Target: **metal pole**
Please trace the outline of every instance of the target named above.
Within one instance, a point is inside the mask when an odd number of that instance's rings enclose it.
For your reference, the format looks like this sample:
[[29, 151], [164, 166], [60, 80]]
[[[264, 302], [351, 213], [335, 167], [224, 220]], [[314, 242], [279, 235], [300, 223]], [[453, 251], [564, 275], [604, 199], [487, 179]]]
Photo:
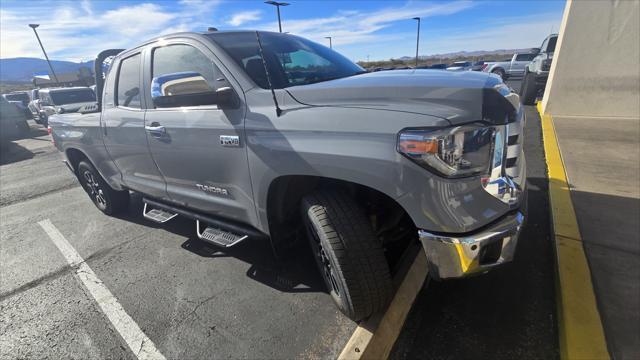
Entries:
[[56, 74], [55, 73], [51, 63], [45, 50], [37, 32], [36, 29], [39, 25], [40, 24], [29, 24], [29, 25], [33, 30], [35, 34], [41, 48], [43, 52], [49, 67], [55, 80], [56, 84], [60, 85], [59, 84], [59, 81]]
[[420, 29], [420, 25], [421, 21], [420, 17], [416, 17], [412, 19], [418, 20], [416, 21], [418, 22], [417, 31], [417, 35], [416, 48], [415, 67], [419, 66], [418, 65], [419, 47]]
[[279, 32], [282, 33], [281, 21], [280, 10], [280, 5], [278, 5], [280, 4], [276, 5], [277, 10], [278, 22], [279, 28]]
[[325, 37], [325, 38], [329, 40], [330, 47], [332, 50], [332, 37], [331, 36]]

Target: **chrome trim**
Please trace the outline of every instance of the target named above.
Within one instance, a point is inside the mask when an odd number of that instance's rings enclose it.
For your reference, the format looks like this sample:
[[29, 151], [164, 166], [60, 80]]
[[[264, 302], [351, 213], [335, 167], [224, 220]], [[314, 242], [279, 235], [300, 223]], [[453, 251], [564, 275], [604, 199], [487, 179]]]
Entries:
[[[494, 267], [513, 260], [518, 238], [525, 218], [521, 211], [515, 214], [509, 215], [498, 223], [484, 230], [470, 235], [458, 236], [452, 236], [433, 234], [423, 230], [418, 231], [419, 238], [426, 253], [430, 275], [437, 279], [458, 278], [481, 272], [485, 272]], [[499, 257], [495, 261], [487, 263], [483, 260], [489, 246], [502, 241]]]
[[[489, 176], [481, 179], [483, 187], [487, 192], [496, 198], [514, 208], [518, 205], [523, 191], [521, 184], [523, 179], [515, 179], [522, 175], [520, 171], [524, 157], [522, 153], [522, 149], [521, 145], [523, 134], [522, 128], [523, 124], [523, 114], [522, 109], [519, 109], [516, 121], [512, 123], [502, 126], [497, 126], [494, 141], [494, 152]], [[517, 143], [512, 145], [508, 145], [508, 140], [511, 135], [517, 135], [518, 139]], [[514, 166], [507, 167], [507, 160], [516, 158]]]

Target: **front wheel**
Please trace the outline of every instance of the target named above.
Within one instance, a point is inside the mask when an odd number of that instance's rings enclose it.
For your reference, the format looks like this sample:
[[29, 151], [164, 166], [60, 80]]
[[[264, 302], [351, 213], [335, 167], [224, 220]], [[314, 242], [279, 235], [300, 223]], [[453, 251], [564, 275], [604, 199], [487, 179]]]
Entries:
[[126, 209], [129, 203], [129, 193], [127, 190], [119, 191], [112, 189], [101, 176], [92, 164], [86, 161], [82, 161], [78, 164], [77, 171], [77, 176], [83, 188], [99, 210], [108, 215], [112, 215]]
[[352, 320], [359, 321], [385, 308], [392, 295], [392, 286], [390, 273], [381, 242], [376, 236], [365, 214], [351, 197], [338, 191], [322, 190], [304, 197], [301, 204], [302, 215], [311, 247], [314, 253], [317, 265], [331, 296], [339, 309]]

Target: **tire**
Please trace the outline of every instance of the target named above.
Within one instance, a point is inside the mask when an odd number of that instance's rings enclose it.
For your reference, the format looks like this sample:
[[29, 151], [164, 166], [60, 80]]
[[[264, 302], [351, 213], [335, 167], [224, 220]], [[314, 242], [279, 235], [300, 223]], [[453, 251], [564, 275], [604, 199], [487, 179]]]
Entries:
[[355, 321], [361, 320], [385, 308], [392, 295], [392, 283], [389, 269], [380, 240], [376, 238], [372, 228], [365, 214], [351, 197], [338, 191], [322, 190], [304, 197], [301, 203], [303, 220], [316, 262], [329, 292], [337, 306], [346, 316]]
[[505, 73], [502, 69], [495, 69], [497, 70], [493, 70], [492, 73], [498, 75], [503, 81], [506, 80]]
[[537, 97], [537, 90], [535, 81], [534, 74], [530, 73], [525, 70], [525, 73], [522, 79], [520, 92], [521, 100], [524, 105], [534, 105]]
[[129, 201], [129, 193], [127, 190], [119, 191], [112, 189], [101, 176], [92, 164], [87, 161], [82, 161], [78, 164], [77, 171], [77, 176], [82, 186], [98, 209], [107, 215], [113, 215], [128, 208]]

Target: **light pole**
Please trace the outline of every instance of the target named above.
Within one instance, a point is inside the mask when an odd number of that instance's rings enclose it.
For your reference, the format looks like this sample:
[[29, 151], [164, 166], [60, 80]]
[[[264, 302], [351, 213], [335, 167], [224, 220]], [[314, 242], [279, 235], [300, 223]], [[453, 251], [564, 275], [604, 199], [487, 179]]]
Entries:
[[268, 4], [276, 6], [277, 10], [278, 22], [279, 28], [279, 32], [282, 33], [281, 21], [280, 12], [280, 6], [286, 6], [290, 5], [289, 3], [273, 1], [265, 1], [266, 4]]
[[415, 66], [417, 69], [418, 63], [418, 58], [419, 46], [420, 28], [421, 18], [419, 17], [415, 17], [411, 19], [417, 20], [417, 25], [418, 23], [417, 30], [417, 34], [416, 49]]
[[332, 50], [332, 38], [331, 36], [328, 36], [324, 38], [329, 40], [330, 49], [331, 48]]
[[33, 30], [35, 34], [41, 48], [51, 71], [56, 83], [59, 84], [58, 78], [57, 77], [54, 71], [51, 63], [40, 39], [38, 34], [36, 30], [37, 27], [39, 27], [39, 24], [29, 24], [29, 25]]

